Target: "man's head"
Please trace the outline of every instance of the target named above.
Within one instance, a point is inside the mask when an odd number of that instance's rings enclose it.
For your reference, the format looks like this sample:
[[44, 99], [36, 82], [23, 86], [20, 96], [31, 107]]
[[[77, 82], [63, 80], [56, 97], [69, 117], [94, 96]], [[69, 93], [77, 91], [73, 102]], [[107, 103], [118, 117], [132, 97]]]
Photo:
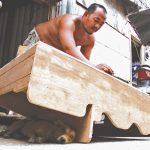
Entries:
[[105, 7], [99, 4], [95, 3], [94, 3], [90, 5], [87, 9], [82, 18], [83, 28], [84, 26], [85, 31], [89, 34], [91, 34], [99, 30], [104, 23], [105, 23], [107, 11]]

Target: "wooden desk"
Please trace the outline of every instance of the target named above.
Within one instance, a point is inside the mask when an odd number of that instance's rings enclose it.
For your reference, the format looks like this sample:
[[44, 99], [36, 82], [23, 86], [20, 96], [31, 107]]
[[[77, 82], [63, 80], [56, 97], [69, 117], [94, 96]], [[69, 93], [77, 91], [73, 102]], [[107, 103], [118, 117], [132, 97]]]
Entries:
[[[101, 114], [105, 113], [116, 127], [124, 129], [128, 129], [134, 122], [136, 124], [141, 133], [145, 135], [150, 134], [150, 96], [123, 82], [82, 62], [79, 60], [56, 49], [55, 48], [41, 42], [38, 42], [34, 47], [14, 59], [2, 68], [0, 70], [0, 105], [26, 116], [40, 118], [48, 120], [59, 118], [66, 122], [76, 129], [77, 135], [76, 141], [85, 143], [90, 142], [92, 136], [93, 122], [101, 120]], [[27, 93], [21, 92], [27, 89]]]

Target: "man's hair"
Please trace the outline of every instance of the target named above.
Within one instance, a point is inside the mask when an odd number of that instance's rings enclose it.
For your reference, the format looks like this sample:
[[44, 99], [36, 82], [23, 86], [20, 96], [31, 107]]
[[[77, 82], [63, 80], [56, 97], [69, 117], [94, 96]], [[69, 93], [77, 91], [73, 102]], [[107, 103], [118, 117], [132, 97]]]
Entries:
[[107, 14], [107, 12], [106, 8], [102, 5], [95, 3], [91, 4], [87, 9], [88, 14], [89, 13], [93, 13], [97, 8], [102, 8], [105, 13]]

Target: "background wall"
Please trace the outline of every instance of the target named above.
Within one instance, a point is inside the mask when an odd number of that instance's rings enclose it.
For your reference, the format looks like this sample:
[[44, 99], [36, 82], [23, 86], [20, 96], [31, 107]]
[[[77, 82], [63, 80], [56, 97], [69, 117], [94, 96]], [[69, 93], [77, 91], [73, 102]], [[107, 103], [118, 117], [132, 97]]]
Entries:
[[48, 6], [44, 4], [40, 4], [36, 3], [31, 0], [19, 1], [21, 0], [3, 0], [3, 6], [0, 10], [0, 68], [16, 56], [16, 53], [19, 45], [23, 43], [23, 42], [26, 38], [30, 30], [37, 24], [48, 20], [48, 16], [49, 14], [49, 18], [54, 17], [57, 11], [55, 10], [57, 9], [56, 4], [52, 3], [49, 8]]

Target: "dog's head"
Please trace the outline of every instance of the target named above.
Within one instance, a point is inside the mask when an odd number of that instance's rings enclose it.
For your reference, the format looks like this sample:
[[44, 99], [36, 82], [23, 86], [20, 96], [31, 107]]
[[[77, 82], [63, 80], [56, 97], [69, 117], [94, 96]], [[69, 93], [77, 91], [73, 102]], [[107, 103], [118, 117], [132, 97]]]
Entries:
[[58, 144], [59, 143], [63, 143], [65, 144], [72, 143], [75, 139], [75, 133], [76, 135], [75, 131], [70, 128], [64, 130], [64, 134], [60, 135], [57, 139]]
[[59, 120], [55, 122], [56, 128], [57, 128], [55, 132], [54, 133], [54, 137], [56, 138], [56, 142], [64, 144], [70, 143], [74, 142], [76, 134], [75, 130], [74, 130], [67, 125], [62, 122], [62, 121]]

